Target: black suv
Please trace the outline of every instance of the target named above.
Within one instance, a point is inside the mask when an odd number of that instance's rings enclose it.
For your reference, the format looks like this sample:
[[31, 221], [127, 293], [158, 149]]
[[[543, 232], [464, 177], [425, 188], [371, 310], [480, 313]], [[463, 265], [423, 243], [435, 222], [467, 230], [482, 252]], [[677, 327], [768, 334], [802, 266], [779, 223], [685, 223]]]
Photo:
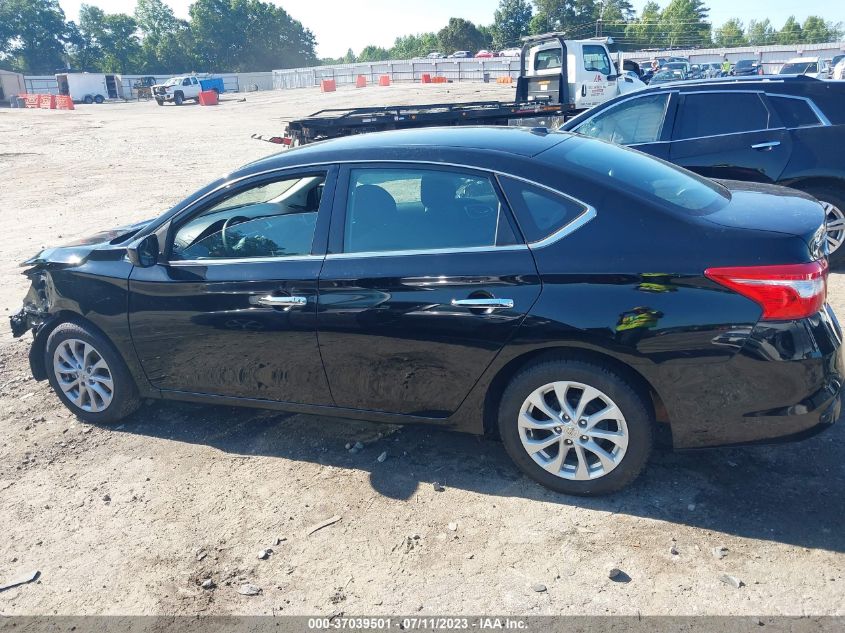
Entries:
[[804, 77], [761, 77], [727, 78], [665, 84], [615, 98], [565, 123], [562, 129], [627, 145], [684, 167], [707, 177], [784, 185], [814, 195], [823, 205], [827, 213], [828, 243], [832, 264], [845, 264], [845, 213], [845, 82], [830, 82]]

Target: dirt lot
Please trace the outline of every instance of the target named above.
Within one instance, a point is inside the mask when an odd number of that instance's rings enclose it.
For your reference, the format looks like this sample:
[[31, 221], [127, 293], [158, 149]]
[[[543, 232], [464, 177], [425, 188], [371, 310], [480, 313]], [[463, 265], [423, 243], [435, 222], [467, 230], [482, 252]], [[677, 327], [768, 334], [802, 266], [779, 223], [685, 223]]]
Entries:
[[[687, 454], [659, 454], [643, 478], [628, 491], [601, 500], [578, 500], [549, 493], [519, 475], [496, 442], [417, 428], [395, 429], [342, 420], [190, 405], [150, 405], [116, 428], [91, 427], [69, 415], [45, 385], [30, 380], [26, 360], [29, 338], [13, 342], [5, 317], [0, 327], [0, 582], [32, 570], [41, 570], [40, 581], [0, 593], [0, 614], [304, 614], [308, 613], [717, 614], [845, 614], [845, 500], [845, 425], [798, 445]], [[374, 88], [323, 95], [314, 90], [230, 96], [218, 108], [158, 107], [151, 103], [78, 107], [74, 112], [0, 110], [0, 216], [5, 224], [0, 249], [0, 306], [4, 315], [17, 308], [26, 288], [16, 263], [48, 246], [100, 229], [150, 217], [223, 172], [275, 151], [272, 145], [249, 140], [251, 132], [279, 133], [280, 120], [339, 105], [511, 97], [512, 89], [500, 86], [463, 85]], [[845, 314], [845, 275], [832, 278], [832, 304]], [[632, 580], [620, 584], [607, 578], [609, 568], [620, 567]], [[341, 521], [307, 536], [308, 528], [334, 515]], [[241, 596], [236, 589], [246, 582], [262, 588], [258, 596]], [[719, 580], [724, 573], [744, 581], [738, 589]], [[367, 447], [352, 455], [343, 446], [361, 440]], [[215, 590], [198, 586], [205, 577], [215, 580]], [[272, 548], [268, 560], [258, 560], [258, 551]], [[712, 554], [716, 547], [728, 548], [723, 559]], [[434, 491], [433, 481], [446, 483], [444, 492]]]

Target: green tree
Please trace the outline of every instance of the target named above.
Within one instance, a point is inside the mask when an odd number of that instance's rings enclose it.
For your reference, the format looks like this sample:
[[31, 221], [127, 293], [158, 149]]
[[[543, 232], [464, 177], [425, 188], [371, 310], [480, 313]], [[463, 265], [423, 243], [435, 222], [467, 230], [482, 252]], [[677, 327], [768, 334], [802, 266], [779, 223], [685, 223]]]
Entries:
[[493, 47], [494, 30], [492, 25], [479, 25], [477, 28], [482, 37], [481, 42], [480, 48], [485, 49], [492, 49]]
[[365, 47], [357, 57], [357, 61], [362, 62], [372, 62], [388, 60], [390, 57], [390, 53], [387, 49], [373, 45], [370, 45]]
[[777, 34], [777, 44], [799, 44], [802, 40], [802, 32], [800, 24], [797, 21], [794, 16], [790, 16], [786, 21], [784, 25]]
[[8, 68], [21, 72], [32, 74], [51, 74], [66, 67], [65, 44], [69, 42], [73, 33], [65, 22], [65, 16], [57, 0], [0, 0], [0, 59]]
[[196, 47], [205, 66], [218, 72], [227, 71], [268, 70], [313, 65], [316, 61], [314, 49], [316, 44], [313, 34], [298, 21], [292, 19], [283, 8], [257, 0], [196, 0], [189, 9], [191, 19], [190, 26]]
[[625, 32], [625, 43], [631, 48], [653, 48], [657, 46], [661, 36], [661, 11], [657, 2], [649, 1], [645, 5], [639, 18], [627, 26]]
[[711, 39], [711, 28], [707, 18], [710, 10], [704, 5], [703, 0], [673, 0], [662, 10], [660, 22], [664, 47], [684, 47], [703, 46], [709, 44]]
[[745, 36], [744, 25], [739, 19], [733, 18], [726, 22], [720, 27], [714, 30], [713, 35], [713, 43], [721, 47], [732, 47], [745, 46], [748, 42]]
[[390, 50], [390, 54], [393, 59], [410, 59], [418, 57], [424, 57], [432, 52], [436, 52], [439, 47], [439, 42], [435, 33], [430, 32], [428, 33], [416, 34], [397, 37], [394, 42], [393, 46]]
[[753, 20], [749, 21], [746, 36], [749, 45], [765, 45], [774, 43], [776, 35], [770, 20], [767, 18], [761, 21]]
[[493, 46], [497, 49], [501, 49], [520, 45], [520, 39], [529, 33], [530, 24], [533, 16], [533, 9], [527, 0], [501, 0], [498, 7], [494, 13], [493, 36]]
[[822, 18], [818, 16], [808, 16], [802, 26], [802, 39], [803, 43], [824, 43], [837, 41], [842, 36], [842, 31], [839, 24], [834, 24], [826, 21]]
[[134, 15], [139, 29], [143, 36], [139, 61], [142, 72], [161, 73], [171, 72], [179, 69], [185, 70], [192, 65], [193, 52], [188, 23], [177, 18], [170, 7], [161, 0], [138, 0]]
[[461, 18], [450, 18], [447, 26], [440, 30], [437, 35], [442, 49], [444, 53], [448, 54], [458, 50], [466, 50], [474, 52], [484, 47], [484, 36], [472, 22]]
[[348, 48], [347, 52], [341, 60], [340, 63], [348, 64], [352, 64], [356, 62], [357, 58], [352, 48]]
[[100, 8], [83, 4], [80, 9], [79, 31], [83, 39], [82, 48], [89, 58], [94, 57], [95, 70], [125, 73], [137, 67], [141, 50], [140, 40], [137, 35], [138, 26], [133, 17], [123, 14], [107, 14]]

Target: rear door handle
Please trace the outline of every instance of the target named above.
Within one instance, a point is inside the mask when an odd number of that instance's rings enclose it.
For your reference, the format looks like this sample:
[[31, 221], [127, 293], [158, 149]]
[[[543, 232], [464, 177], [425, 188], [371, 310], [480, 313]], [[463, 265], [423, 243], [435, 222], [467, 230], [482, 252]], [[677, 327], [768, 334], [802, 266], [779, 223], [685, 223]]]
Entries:
[[750, 147], [753, 149], [758, 150], [762, 150], [766, 151], [771, 149], [780, 145], [782, 143], [779, 141], [770, 141], [772, 142], [767, 142], [755, 144]]
[[499, 309], [512, 309], [515, 302], [511, 299], [487, 298], [471, 298], [469, 299], [451, 299], [451, 305], [455, 307], [463, 307], [494, 310]]
[[307, 304], [307, 298], [302, 296], [281, 296], [267, 295], [259, 298], [258, 303], [263, 306], [277, 308], [289, 308], [303, 306]]

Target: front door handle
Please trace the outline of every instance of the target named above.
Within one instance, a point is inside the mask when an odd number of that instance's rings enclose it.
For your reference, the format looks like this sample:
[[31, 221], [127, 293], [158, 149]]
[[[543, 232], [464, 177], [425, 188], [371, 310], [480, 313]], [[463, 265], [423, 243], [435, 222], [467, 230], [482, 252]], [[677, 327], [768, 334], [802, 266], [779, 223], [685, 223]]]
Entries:
[[751, 146], [752, 149], [759, 150], [768, 151], [775, 147], [779, 146], [781, 144], [780, 141], [770, 141], [772, 142], [767, 142], [755, 144]]
[[263, 306], [275, 308], [289, 308], [303, 306], [307, 304], [307, 298], [302, 296], [281, 296], [267, 295], [259, 298], [257, 302]]
[[487, 298], [471, 298], [469, 299], [451, 299], [451, 305], [455, 307], [463, 307], [492, 310], [501, 309], [512, 309], [515, 302], [511, 299]]

